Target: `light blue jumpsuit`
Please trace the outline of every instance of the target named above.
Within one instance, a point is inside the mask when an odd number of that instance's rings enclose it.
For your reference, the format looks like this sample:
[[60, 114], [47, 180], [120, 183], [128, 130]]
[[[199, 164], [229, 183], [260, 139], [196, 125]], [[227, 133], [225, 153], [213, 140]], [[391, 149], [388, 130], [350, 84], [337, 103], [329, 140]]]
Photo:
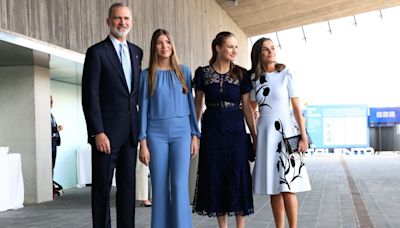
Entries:
[[150, 153], [150, 169], [152, 185], [152, 211], [151, 228], [192, 228], [192, 222], [188, 186], [190, 159], [190, 151], [191, 137], [196, 134], [199, 138], [200, 133], [197, 124], [192, 93], [191, 92], [191, 70], [186, 66], [180, 65], [190, 92], [185, 94], [175, 71], [171, 70], [157, 70], [154, 94], [149, 97], [148, 84], [148, 68], [141, 73], [140, 79], [139, 92], [139, 117], [140, 119], [139, 140], [147, 138], [147, 143]]

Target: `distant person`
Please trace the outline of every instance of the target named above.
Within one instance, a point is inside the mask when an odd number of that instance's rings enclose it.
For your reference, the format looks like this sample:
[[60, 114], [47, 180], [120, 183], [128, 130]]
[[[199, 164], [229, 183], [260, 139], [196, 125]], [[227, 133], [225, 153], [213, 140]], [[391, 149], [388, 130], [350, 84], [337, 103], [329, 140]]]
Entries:
[[163, 29], [157, 29], [153, 34], [151, 39], [149, 68], [143, 71], [140, 78], [140, 93], [139, 97], [140, 117], [140, 160], [146, 165], [150, 165], [150, 170], [152, 186], [152, 205], [151, 228], [192, 228], [192, 223], [189, 196], [189, 173], [190, 157], [198, 153], [198, 145], [199, 131], [196, 120], [193, 97], [191, 91], [191, 71], [187, 66], [179, 64], [176, 51], [172, 37], [169, 32]]
[[[285, 219], [285, 211], [287, 216], [290, 228], [297, 228], [298, 206], [296, 193], [311, 190], [310, 184], [306, 168], [303, 161], [303, 154], [308, 148], [308, 140], [300, 106], [299, 95], [295, 87], [294, 78], [288, 68], [284, 65], [276, 62], [276, 56], [275, 47], [271, 39], [267, 38], [259, 38], [252, 47], [251, 56], [252, 67], [250, 72], [253, 86], [252, 95], [252, 105], [259, 113], [257, 128], [258, 138], [257, 142], [255, 168], [253, 172], [254, 194], [271, 195], [271, 204], [275, 222], [276, 228], [283, 228]], [[297, 151], [292, 153], [287, 150], [283, 139], [299, 134], [299, 129], [301, 136]], [[290, 103], [291, 103], [295, 119], [297, 123], [293, 123], [290, 113]]]
[[216, 217], [220, 228], [227, 228], [227, 215], [232, 215], [236, 217], [236, 224], [238, 228], [243, 228], [245, 223], [245, 216], [254, 213], [251, 173], [248, 160], [250, 151], [250, 139], [247, 138], [244, 120], [245, 118], [254, 141], [256, 137], [256, 133], [253, 113], [250, 101], [251, 82], [244, 68], [234, 64], [238, 52], [237, 40], [231, 32], [219, 32], [212, 42], [212, 56], [207, 66], [199, 67], [196, 71], [194, 80], [195, 92], [195, 103], [197, 119], [201, 119], [203, 101], [205, 97], [206, 110], [203, 115], [199, 157], [198, 176], [193, 207], [193, 212], [203, 215]]
[[[51, 139], [52, 145], [52, 169], [54, 174], [54, 169], [56, 160], [57, 152], [57, 146], [60, 146], [61, 144], [61, 139], [60, 134], [59, 132], [63, 130], [63, 126], [62, 125], [58, 125], [52, 113], [51, 114], [51, 131], [52, 141]], [[53, 98], [50, 94], [50, 104], [51, 110], [53, 107]]]
[[135, 173], [137, 149], [138, 127], [138, 113], [137, 109], [139, 78], [141, 70], [142, 50], [137, 46], [127, 41], [127, 36], [133, 25], [132, 12], [127, 5], [120, 3], [115, 3], [109, 8], [107, 22], [110, 32], [106, 39], [92, 46], [87, 50], [82, 77], [82, 104], [87, 126], [88, 140], [92, 147], [92, 211], [93, 227], [111, 227], [110, 208], [110, 192], [114, 169], [116, 169], [116, 180], [117, 192], [116, 197], [117, 227], [134, 227], [135, 207]]
[[[52, 156], [52, 166], [53, 186], [53, 194], [63, 195], [63, 187], [55, 181], [54, 180], [54, 170], [56, 161], [57, 151], [57, 147], [61, 145], [61, 139], [60, 134], [59, 132], [63, 130], [63, 126], [62, 125], [58, 125], [52, 113], [51, 114], [51, 136]], [[50, 94], [50, 107], [52, 110], [53, 104], [53, 98]]]

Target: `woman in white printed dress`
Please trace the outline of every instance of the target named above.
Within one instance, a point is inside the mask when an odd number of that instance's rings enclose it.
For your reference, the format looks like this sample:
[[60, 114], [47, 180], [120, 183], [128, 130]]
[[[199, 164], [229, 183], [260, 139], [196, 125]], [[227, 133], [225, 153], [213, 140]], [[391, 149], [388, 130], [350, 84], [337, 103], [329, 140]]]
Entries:
[[[308, 191], [311, 190], [309, 179], [303, 160], [303, 153], [308, 149], [308, 139], [306, 133], [305, 124], [300, 107], [299, 98], [294, 84], [292, 75], [286, 66], [276, 62], [275, 49], [274, 45], [271, 39], [267, 38], [260, 38], [253, 46], [251, 54], [252, 68], [250, 71], [253, 88], [251, 95], [253, 109], [259, 112], [257, 128], [258, 133], [257, 138], [256, 161], [254, 169], [253, 188], [255, 194], [270, 195], [272, 208], [276, 226], [278, 228], [284, 228], [285, 211], [286, 212], [290, 227], [293, 228], [297, 227], [298, 206], [296, 192]], [[301, 134], [297, 151], [289, 154], [282, 139]], [[297, 123], [293, 123], [290, 110], [290, 103], [292, 104], [293, 112], [295, 119]]]

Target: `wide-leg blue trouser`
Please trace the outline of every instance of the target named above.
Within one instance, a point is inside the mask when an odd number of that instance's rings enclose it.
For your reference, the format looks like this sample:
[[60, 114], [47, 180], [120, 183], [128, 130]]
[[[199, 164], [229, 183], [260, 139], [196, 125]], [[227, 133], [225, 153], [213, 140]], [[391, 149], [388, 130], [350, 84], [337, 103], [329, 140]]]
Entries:
[[190, 207], [188, 186], [190, 157], [190, 152], [191, 134], [189, 117], [183, 117], [181, 118], [174, 118], [159, 120], [151, 120], [148, 122], [147, 139], [148, 146], [150, 153], [150, 167], [152, 186], [152, 211], [151, 228], [192, 228], [191, 210]]

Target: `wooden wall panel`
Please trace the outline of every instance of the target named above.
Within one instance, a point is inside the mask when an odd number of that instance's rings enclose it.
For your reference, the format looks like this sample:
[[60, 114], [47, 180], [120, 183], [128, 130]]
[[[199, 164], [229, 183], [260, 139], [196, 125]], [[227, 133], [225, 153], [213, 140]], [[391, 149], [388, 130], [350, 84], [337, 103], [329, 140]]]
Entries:
[[[134, 0], [130, 5], [134, 12], [135, 24], [133, 30], [130, 35], [130, 40], [136, 43], [143, 48], [145, 54], [142, 66], [147, 67], [148, 63], [151, 35], [156, 29], [161, 28], [168, 30], [173, 36], [177, 50], [177, 53], [182, 63], [190, 66], [193, 70], [200, 65], [206, 65], [211, 54], [211, 41], [219, 31], [231, 29], [237, 36], [245, 55], [247, 55], [247, 37], [226, 14], [214, 0], [195, 1], [181, 0], [173, 0], [167, 1], [163, 0], [141, 1]], [[248, 56], [240, 57], [237, 62], [246, 67], [248, 63]]]
[[[51, 8], [49, 8], [49, 1], [51, 1], [52, 0], [48, 0], [46, 1], [38, 1], [40, 2], [36, 5], [39, 5], [38, 10], [34, 12], [35, 16], [33, 19], [37, 18], [38, 22], [38, 26], [37, 30], [32, 33], [36, 35], [31, 35], [32, 37], [37, 38], [46, 42], [49, 42], [49, 33], [50, 29], [49, 28], [51, 19], [48, 15]], [[34, 0], [31, 1], [34, 2]]]
[[69, 33], [68, 24], [69, 23], [68, 18], [68, 3], [71, 1], [57, 0], [51, 0], [50, 2], [49, 0], [50, 9], [49, 13], [51, 20], [49, 20], [51, 26], [49, 27], [50, 31], [50, 38], [49, 42], [52, 43], [58, 43], [67, 46], [67, 42], [66, 41]]
[[68, 2], [67, 11], [68, 12], [67, 16], [68, 28], [67, 26], [68, 34], [66, 42], [66, 46], [73, 50], [82, 50], [82, 27], [78, 20], [73, 20], [76, 18], [81, 18], [81, 13], [82, 11], [81, 6], [81, 2], [79, 1], [70, 1]]
[[5, 28], [7, 24], [7, 17], [8, 19], [7, 14], [7, 1], [5, 0], [0, 0], [0, 28]]
[[27, 8], [28, 6], [27, 1], [9, 1], [8, 4], [8, 27], [10, 30], [12, 27], [13, 31], [14, 32], [23, 34], [27, 34], [28, 32], [28, 15], [29, 11]]
[[[133, 10], [135, 24], [129, 36], [129, 40], [142, 47], [145, 53], [143, 64], [145, 68], [148, 64], [148, 55], [151, 36], [154, 30], [158, 28], [164, 28], [171, 32], [175, 40], [178, 55], [183, 63], [193, 68], [202, 65], [206, 65], [211, 54], [211, 41], [217, 33], [223, 30], [230, 30], [238, 37], [241, 53], [237, 63], [247, 66], [247, 37], [214, 0], [121, 0], [121, 2], [128, 4]], [[6, 30], [18, 33], [78, 52], [85, 53], [87, 48], [93, 44], [102, 40], [107, 36], [109, 30], [106, 21], [109, 6], [118, 0], [0, 0], [0, 28]]]

